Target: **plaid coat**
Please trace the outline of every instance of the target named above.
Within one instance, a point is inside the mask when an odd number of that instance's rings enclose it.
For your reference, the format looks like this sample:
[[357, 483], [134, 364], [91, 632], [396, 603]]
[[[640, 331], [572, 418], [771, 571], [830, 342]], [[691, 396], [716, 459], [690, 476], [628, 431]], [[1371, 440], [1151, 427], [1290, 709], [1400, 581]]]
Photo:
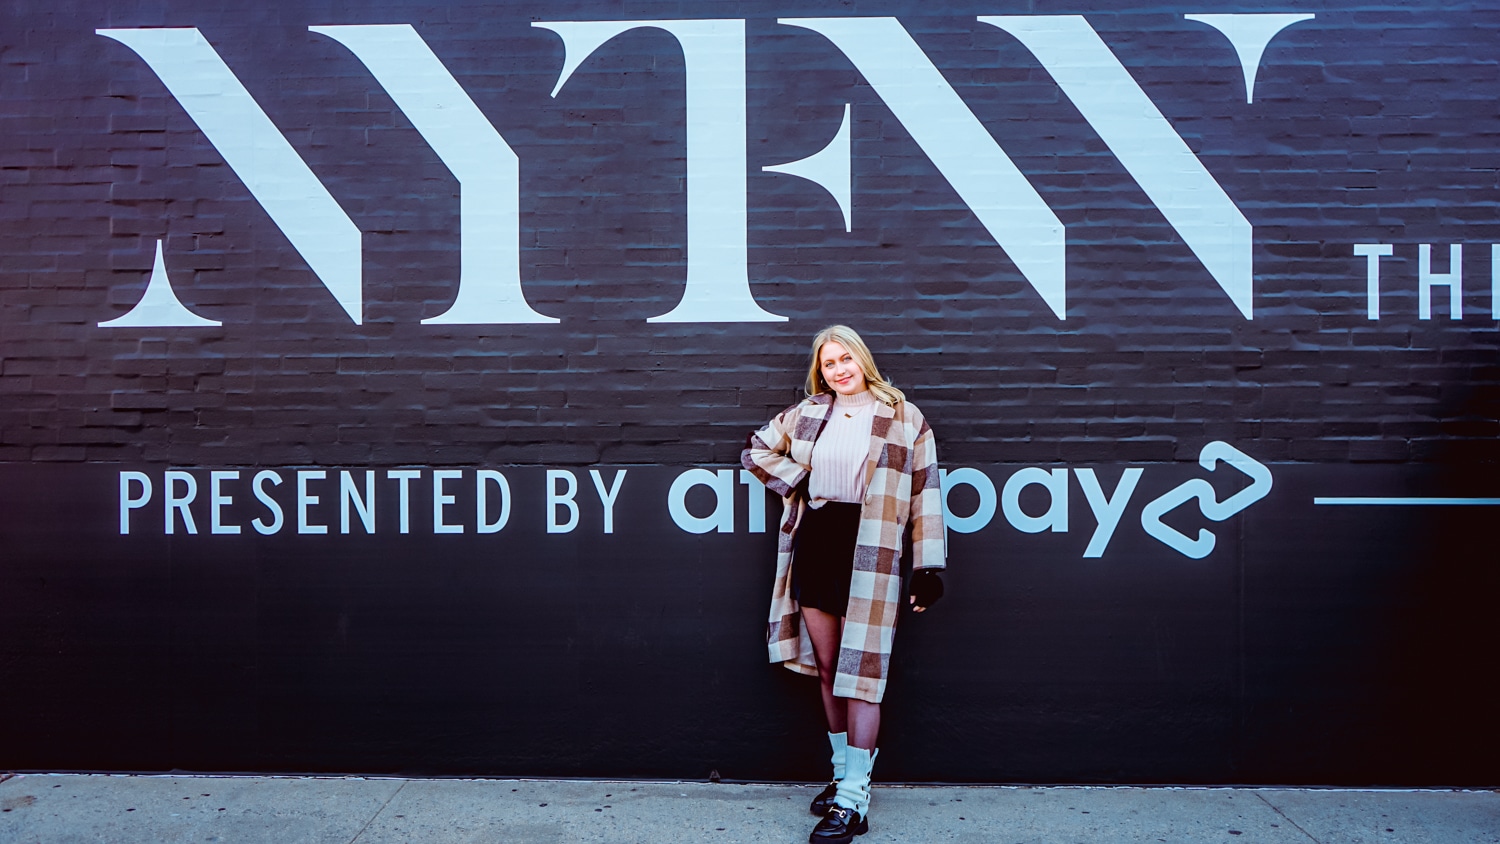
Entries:
[[[904, 533], [911, 533], [913, 569], [945, 568], [945, 535], [936, 449], [932, 431], [915, 405], [905, 401], [893, 406], [877, 401], [865, 474], [868, 489], [862, 506], [848, 605], [834, 685], [834, 695], [878, 703], [882, 700], [902, 591], [900, 566]], [[807, 503], [805, 480], [809, 474], [814, 443], [826, 424], [833, 400], [832, 394], [818, 394], [788, 408], [751, 436], [741, 463], [775, 493], [783, 497], [784, 507], [778, 538], [777, 566], [767, 633], [770, 660], [797, 672], [817, 676], [811, 641], [800, 624], [800, 609], [791, 594], [794, 537]]]

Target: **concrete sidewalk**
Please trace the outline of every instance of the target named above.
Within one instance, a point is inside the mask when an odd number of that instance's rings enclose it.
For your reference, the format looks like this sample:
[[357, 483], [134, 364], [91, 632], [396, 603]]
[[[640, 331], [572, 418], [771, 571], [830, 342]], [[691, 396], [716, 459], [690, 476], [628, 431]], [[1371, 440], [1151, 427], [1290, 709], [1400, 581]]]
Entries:
[[[805, 807], [817, 789], [809, 786], [639, 782], [85, 775], [17, 775], [0, 782], [0, 844], [231, 842], [238, 844], [347, 844], [495, 842], [651, 842], [804, 842], [815, 821]], [[885, 842], [1168, 842], [1268, 842], [1481, 844], [1500, 841], [1500, 792], [1041, 787], [876, 787], [869, 835], [856, 839], [862, 844]]]

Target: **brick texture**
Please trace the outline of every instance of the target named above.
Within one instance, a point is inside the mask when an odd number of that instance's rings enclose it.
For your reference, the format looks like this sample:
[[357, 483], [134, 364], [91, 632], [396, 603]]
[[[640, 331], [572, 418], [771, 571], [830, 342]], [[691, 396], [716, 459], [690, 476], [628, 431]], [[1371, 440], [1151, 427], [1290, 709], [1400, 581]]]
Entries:
[[[682, 54], [664, 31], [636, 30], [604, 47], [550, 100], [562, 59], [561, 40], [529, 22], [603, 15], [586, 4], [382, 4], [340, 13], [295, 4], [173, 4], [12, 13], [0, 65], [0, 449], [8, 461], [125, 460], [205, 465], [274, 462], [729, 463], [748, 429], [796, 398], [809, 335], [835, 320], [861, 329], [891, 377], [925, 408], [949, 461], [1183, 460], [1210, 438], [1228, 438], [1267, 461], [1494, 461], [1500, 411], [1488, 244], [1497, 240], [1495, 66], [1484, 59], [1500, 15], [1479, 5], [1432, 9], [1329, 3], [1270, 43], [1250, 105], [1228, 40], [1171, 5], [1110, 3], [1035, 12], [1084, 14], [1254, 226], [1255, 319], [1246, 321], [1035, 59], [1011, 36], [972, 19], [995, 8], [981, 3], [867, 4], [859, 14], [895, 14], [1067, 226], [1068, 319], [1057, 320], [876, 95], [821, 35], [776, 24], [776, 15], [814, 14], [793, 4], [714, 4], [714, 16], [747, 18], [750, 278], [756, 300], [786, 324], [666, 325], [646, 322], [675, 305], [686, 278]], [[412, 23], [521, 157], [522, 282], [529, 302], [559, 325], [442, 327], [419, 324], [452, 302], [458, 280], [459, 185], [357, 59], [306, 26], [330, 22]], [[93, 27], [198, 26], [364, 233], [365, 324], [354, 325], [143, 61]], [[758, 169], [816, 152], [834, 131], [844, 102], [853, 103], [853, 233], [844, 233], [834, 203], [815, 184]], [[99, 329], [140, 298], [158, 237], [179, 298], [221, 328]], [[1433, 321], [1417, 319], [1417, 243], [1432, 243], [1442, 270], [1448, 243], [1464, 243], [1465, 319], [1449, 321], [1441, 289]], [[1382, 319], [1365, 319], [1363, 241], [1395, 245], [1383, 268]], [[640, 2], [630, 15], [690, 18], [692, 6]]]
[[[0, 679], [0, 769], [330, 772], [811, 780], [827, 770], [813, 687], [765, 665], [761, 631], [774, 537], [744, 530], [753, 489], [735, 484], [737, 534], [671, 528], [663, 502], [686, 466], [734, 467], [746, 434], [799, 396], [811, 335], [830, 322], [854, 324], [933, 425], [945, 467], [978, 467], [999, 486], [1023, 466], [1070, 467], [1071, 531], [1025, 533], [1003, 513], [979, 533], [950, 533], [950, 595], [935, 613], [901, 623], [878, 776], [894, 781], [1348, 784], [1493, 787], [1500, 777], [1493, 666], [1494, 508], [1314, 507], [1314, 495], [1493, 495], [1500, 452], [1500, 338], [1488, 245], [1500, 241], [1500, 12], [1493, 3], [1283, 2], [1273, 11], [1316, 13], [1269, 43], [1248, 105], [1239, 61], [1225, 36], [1183, 14], [1268, 11], [1264, 3], [760, 2], [54, 2], [0, 8]], [[747, 21], [749, 282], [755, 301], [786, 323], [652, 324], [682, 298], [687, 264], [684, 58], [668, 33], [636, 30], [605, 44], [552, 99], [563, 43], [532, 21], [712, 17]], [[558, 324], [514, 326], [423, 326], [458, 295], [460, 185], [356, 57], [309, 25], [411, 23], [520, 157], [521, 281], [529, 304]], [[1066, 227], [1067, 319], [1054, 315], [880, 98], [827, 39], [776, 19], [829, 14], [897, 17]], [[1030, 51], [977, 14], [1082, 14], [1253, 226], [1254, 318], [1247, 320]], [[363, 234], [363, 320], [356, 326], [144, 61], [96, 27], [198, 27]], [[1146, 504], [1205, 476], [1198, 455], [1220, 439], [1276, 470], [1268, 498], [1224, 522], [1176, 507], [1172, 530], [1212, 529], [1218, 550], [1193, 560], [1143, 530]], [[379, 471], [418, 465], [411, 534], [399, 534], [387, 477], [377, 535], [293, 532], [297, 467]], [[514, 483], [515, 512], [504, 534], [437, 535], [432, 529], [435, 468], [493, 469]], [[821, 187], [760, 168], [810, 156], [832, 136], [852, 103], [853, 232]], [[159, 239], [177, 298], [218, 328], [99, 328], [141, 299]], [[1105, 559], [1082, 556], [1098, 523], [1080, 491], [1079, 466], [1115, 491], [1127, 465], [1145, 467]], [[1439, 287], [1430, 320], [1418, 319], [1418, 246], [1446, 273], [1449, 243], [1462, 243], [1463, 319], [1451, 321]], [[194, 470], [200, 533], [163, 535], [166, 468]], [[253, 533], [248, 479], [261, 467], [282, 472], [286, 530]], [[584, 528], [545, 534], [549, 468], [574, 469]], [[208, 534], [208, 473], [238, 469], [233, 536]], [[121, 471], [149, 470], [158, 495], [120, 536]], [[629, 469], [612, 534], [585, 467]], [[1380, 320], [1368, 320], [1363, 243], [1384, 243]], [[314, 520], [337, 524], [331, 470]], [[1211, 477], [1221, 501], [1239, 476], [1224, 470]], [[977, 507], [974, 489], [958, 490], [955, 513]], [[1033, 486], [1020, 509], [1043, 511]]]

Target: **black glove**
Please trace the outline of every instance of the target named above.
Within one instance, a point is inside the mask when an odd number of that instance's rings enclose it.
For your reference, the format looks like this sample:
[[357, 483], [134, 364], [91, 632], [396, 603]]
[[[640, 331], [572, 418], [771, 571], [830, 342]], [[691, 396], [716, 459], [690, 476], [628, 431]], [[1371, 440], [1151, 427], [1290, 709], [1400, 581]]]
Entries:
[[944, 595], [944, 586], [938, 570], [928, 569], [922, 569], [913, 573], [911, 581], [911, 589], [910, 593], [916, 608], [929, 608]]

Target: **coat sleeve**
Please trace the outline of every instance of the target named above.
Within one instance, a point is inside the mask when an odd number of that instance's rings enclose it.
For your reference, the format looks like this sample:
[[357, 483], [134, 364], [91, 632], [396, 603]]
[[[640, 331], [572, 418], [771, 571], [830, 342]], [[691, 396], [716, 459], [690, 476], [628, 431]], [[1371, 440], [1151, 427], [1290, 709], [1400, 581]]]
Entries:
[[946, 538], [940, 477], [935, 440], [931, 429], [924, 419], [920, 419], [919, 432], [913, 448], [913, 465], [910, 508], [913, 570], [943, 570], [946, 566]]
[[811, 469], [797, 462], [789, 455], [792, 435], [800, 415], [800, 405], [794, 405], [776, 416], [762, 429], [751, 434], [742, 453], [742, 465], [766, 486], [773, 493], [783, 498], [791, 496], [794, 489], [806, 479]]

